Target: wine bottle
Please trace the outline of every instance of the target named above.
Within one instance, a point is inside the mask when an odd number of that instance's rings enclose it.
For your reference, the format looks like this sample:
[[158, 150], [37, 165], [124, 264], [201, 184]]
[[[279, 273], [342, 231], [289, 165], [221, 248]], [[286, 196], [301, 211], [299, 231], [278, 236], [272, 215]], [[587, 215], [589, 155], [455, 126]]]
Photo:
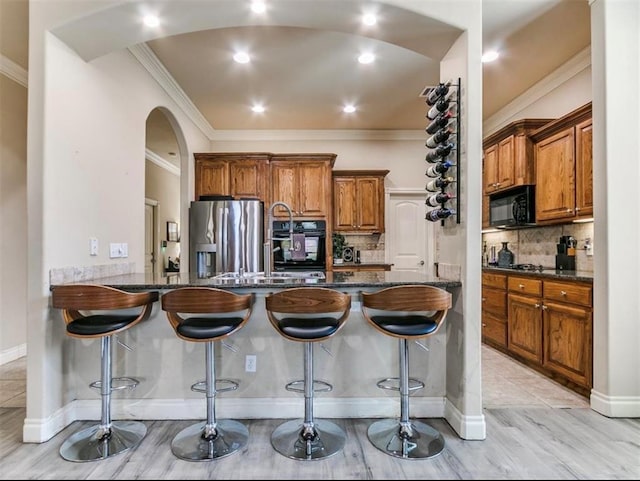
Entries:
[[434, 163], [439, 162], [444, 158], [448, 156], [454, 148], [456, 146], [452, 143], [447, 143], [449, 144], [444, 144], [438, 145], [435, 149], [428, 152], [425, 157], [425, 161], [430, 163]]
[[425, 129], [426, 133], [433, 134], [438, 130], [447, 126], [451, 121], [452, 113], [449, 111], [445, 111], [437, 116]]
[[444, 162], [439, 162], [430, 166], [427, 170], [425, 174], [429, 177], [438, 177], [446, 173], [453, 163], [448, 160]]
[[430, 205], [428, 206], [436, 207], [447, 202], [449, 200], [454, 198], [453, 194], [446, 192], [441, 192], [431, 195], [426, 199], [425, 204]]
[[449, 107], [450, 103], [451, 91], [447, 96], [436, 102], [427, 113], [426, 116], [429, 120], [433, 120], [439, 115], [443, 112], [447, 111]]
[[426, 213], [425, 219], [430, 221], [435, 222], [439, 220], [445, 219], [456, 213], [453, 209], [443, 208], [437, 208], [439, 209], [434, 209]]
[[435, 104], [440, 98], [446, 95], [449, 91], [450, 82], [445, 83], [440, 83], [434, 88], [430, 91], [426, 98], [427, 105], [431, 106]]
[[433, 135], [426, 140], [425, 146], [431, 148], [435, 148], [440, 144], [446, 141], [452, 133], [452, 129], [441, 129]]
[[439, 177], [430, 181], [426, 185], [425, 190], [432, 192], [437, 192], [446, 187], [450, 184], [454, 182], [454, 178], [450, 176], [448, 177]]

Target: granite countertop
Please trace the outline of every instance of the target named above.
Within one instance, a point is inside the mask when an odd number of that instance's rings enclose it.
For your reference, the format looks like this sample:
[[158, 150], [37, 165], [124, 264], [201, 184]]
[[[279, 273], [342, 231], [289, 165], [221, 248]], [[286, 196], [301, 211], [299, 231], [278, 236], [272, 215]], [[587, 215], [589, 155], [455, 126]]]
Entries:
[[576, 270], [578, 271], [559, 270], [555, 269], [544, 269], [541, 271], [534, 271], [522, 270], [491, 266], [487, 267], [483, 267], [483, 272], [498, 272], [510, 275], [514, 275], [531, 277], [546, 278], [571, 281], [593, 282], [593, 272]]
[[[192, 274], [186, 273], [175, 273], [150, 275], [141, 273], [127, 274], [100, 278], [89, 281], [65, 283], [66, 284], [81, 284], [90, 283], [104, 285], [129, 290], [164, 289], [174, 289], [183, 287], [202, 286], [235, 289], [259, 289], [279, 287], [318, 287], [341, 288], [376, 287], [380, 288], [408, 284], [422, 284], [431, 285], [445, 289], [452, 287], [460, 287], [462, 282], [434, 277], [411, 272], [393, 271], [350, 271], [348, 272], [325, 272], [326, 279], [311, 278], [301, 279], [280, 279], [258, 280], [249, 278], [243, 279], [223, 279], [209, 278], [201, 279]], [[51, 289], [62, 284], [51, 284]]]

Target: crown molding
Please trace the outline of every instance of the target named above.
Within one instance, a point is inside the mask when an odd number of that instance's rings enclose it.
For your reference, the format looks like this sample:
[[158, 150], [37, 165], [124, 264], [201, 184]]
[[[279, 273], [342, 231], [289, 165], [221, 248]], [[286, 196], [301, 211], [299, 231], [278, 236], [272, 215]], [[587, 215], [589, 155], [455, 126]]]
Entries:
[[295, 140], [362, 140], [366, 141], [383, 140], [391, 140], [395, 141], [404, 140], [419, 140], [424, 141], [425, 135], [424, 130], [361, 130], [338, 129], [334, 130], [215, 130], [211, 141], [272, 141]]
[[179, 177], [180, 177], [180, 168], [176, 166], [159, 155], [147, 148], [145, 150], [145, 159], [157, 165], [161, 168]]
[[483, 122], [483, 137], [490, 135], [511, 122], [516, 115], [524, 109], [545, 96], [587, 68], [591, 65], [591, 47], [589, 46], [580, 52], [571, 59], [530, 88], [493, 115]]
[[197, 108], [153, 52], [145, 43], [129, 46], [128, 49], [132, 54], [176, 103], [198, 128], [211, 140], [214, 134], [214, 130], [202, 114]]
[[23, 68], [8, 58], [1, 54], [0, 55], [0, 73], [4, 75], [18, 83], [24, 87], [28, 89], [28, 72]]

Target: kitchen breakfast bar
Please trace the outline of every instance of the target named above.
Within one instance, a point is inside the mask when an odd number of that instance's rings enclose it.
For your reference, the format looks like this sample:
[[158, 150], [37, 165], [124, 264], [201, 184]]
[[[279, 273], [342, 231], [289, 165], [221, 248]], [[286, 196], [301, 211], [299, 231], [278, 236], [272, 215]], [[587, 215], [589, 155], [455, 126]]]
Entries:
[[[399, 363], [397, 339], [384, 335], [368, 324], [361, 311], [361, 292], [374, 292], [387, 287], [414, 284], [436, 286], [452, 293], [452, 304], [443, 325], [435, 335], [409, 344], [410, 376], [426, 386], [411, 393], [411, 417], [445, 417], [462, 438], [468, 437], [459, 405], [465, 395], [464, 372], [461, 313], [457, 312], [462, 282], [401, 271], [336, 272], [300, 277], [277, 274], [266, 278], [255, 273], [231, 274], [201, 279], [187, 273], [157, 275], [129, 274], [101, 278], [77, 283], [91, 283], [113, 287], [127, 291], [158, 291], [160, 297], [171, 290], [195, 286], [209, 286], [254, 295], [252, 313], [246, 325], [216, 348], [216, 377], [238, 382], [237, 390], [217, 396], [216, 403], [219, 417], [240, 419], [291, 418], [302, 416], [304, 408], [301, 394], [285, 390], [286, 384], [303, 378], [302, 344], [290, 342], [279, 334], [269, 322], [265, 308], [265, 296], [291, 287], [324, 287], [351, 294], [351, 310], [344, 326], [336, 335], [316, 346], [314, 369], [315, 378], [332, 384], [333, 390], [315, 395], [316, 416], [330, 418], [395, 417], [398, 412], [398, 391], [381, 389], [375, 384], [382, 379], [397, 377]], [[113, 344], [113, 377], [126, 376], [136, 378], [139, 382], [135, 389], [114, 391], [112, 402], [112, 419], [166, 420], [171, 419], [204, 419], [206, 402], [202, 393], [191, 391], [191, 386], [205, 377], [204, 349], [202, 344], [179, 340], [170, 324], [160, 302], [156, 302], [148, 319], [121, 333]], [[100, 395], [88, 386], [100, 376], [99, 340], [80, 340], [67, 337], [62, 340], [62, 406], [56, 423], [60, 428], [76, 420], [100, 418]], [[64, 322], [59, 310], [51, 308], [52, 335], [64, 337]], [[255, 356], [255, 364], [247, 369], [246, 356]], [[51, 283], [51, 291], [57, 286], [73, 282]]]

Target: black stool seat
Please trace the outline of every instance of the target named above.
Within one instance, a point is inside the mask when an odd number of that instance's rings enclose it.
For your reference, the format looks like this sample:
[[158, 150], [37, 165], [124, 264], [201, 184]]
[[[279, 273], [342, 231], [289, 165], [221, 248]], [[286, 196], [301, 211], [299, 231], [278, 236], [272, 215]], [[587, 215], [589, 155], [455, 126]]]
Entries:
[[[383, 379], [376, 384], [383, 389], [393, 389], [400, 391], [400, 419], [382, 419], [371, 424], [368, 429], [368, 438], [375, 447], [391, 456], [408, 459], [421, 459], [433, 457], [441, 453], [444, 448], [444, 440], [443, 435], [427, 424], [416, 420], [411, 421], [409, 411], [409, 392], [424, 387], [422, 382], [409, 379], [409, 354], [407, 341], [430, 336], [437, 332], [452, 304], [450, 293], [437, 287], [418, 285], [402, 285], [362, 294], [362, 311], [364, 316], [373, 327], [385, 335], [399, 338], [399, 377]], [[398, 387], [392, 388], [388, 381], [398, 380]]]
[[[271, 443], [275, 450], [287, 457], [299, 460], [318, 460], [334, 455], [344, 448], [346, 437], [344, 430], [335, 423], [325, 420], [314, 420], [313, 407], [314, 392], [326, 392], [332, 389], [331, 385], [322, 381], [314, 381], [313, 368], [313, 344], [330, 338], [340, 330], [348, 316], [351, 304], [350, 295], [326, 288], [301, 287], [284, 290], [266, 297], [265, 302], [268, 318], [275, 329], [284, 337], [292, 341], [304, 343], [304, 380], [290, 382], [285, 389], [305, 393], [305, 420], [290, 420], [278, 426], [271, 435]], [[314, 385], [319, 385], [318, 389], [314, 389]], [[303, 389], [296, 386], [304, 385]]]
[[[253, 294], [241, 295], [215, 288], [201, 287], [185, 287], [168, 292], [162, 296], [162, 306], [177, 336], [185, 341], [205, 343], [206, 380], [192, 385], [192, 390], [206, 393], [207, 418], [180, 431], [172, 440], [171, 447], [173, 454], [179, 458], [189, 461], [206, 461], [225, 457], [241, 450], [248, 443], [248, 430], [245, 425], [237, 421], [229, 419], [217, 420], [215, 413], [215, 394], [237, 389], [238, 385], [235, 381], [222, 379], [216, 380], [214, 343], [234, 334], [246, 324], [252, 312]], [[229, 387], [217, 389], [215, 383], [225, 384]]]
[[[101, 379], [90, 384], [91, 387], [101, 389], [101, 423], [75, 433], [65, 440], [60, 449], [60, 453], [63, 458], [70, 461], [79, 462], [100, 460], [124, 452], [137, 446], [146, 434], [146, 424], [135, 421], [111, 421], [111, 391], [124, 388], [132, 388], [138, 385], [138, 380], [127, 377], [112, 378], [112, 336], [129, 329], [150, 316], [153, 304], [158, 300], [158, 292], [128, 292], [106, 286], [90, 284], [75, 284], [55, 287], [52, 294], [52, 306], [61, 309], [68, 336], [84, 339], [101, 339]], [[131, 308], [140, 308], [138, 314], [129, 313]], [[83, 311], [113, 311], [106, 313], [96, 313]]]

